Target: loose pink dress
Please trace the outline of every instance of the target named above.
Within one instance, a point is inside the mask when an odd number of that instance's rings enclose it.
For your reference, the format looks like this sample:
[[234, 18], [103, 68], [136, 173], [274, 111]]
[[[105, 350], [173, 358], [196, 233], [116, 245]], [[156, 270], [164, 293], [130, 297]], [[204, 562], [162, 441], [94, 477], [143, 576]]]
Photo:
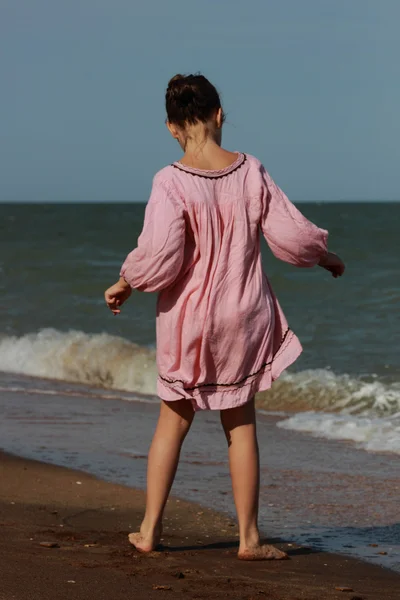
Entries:
[[122, 267], [121, 275], [132, 287], [142, 291], [159, 292], [157, 308], [157, 338], [158, 394], [163, 400], [172, 401], [185, 398], [191, 401], [195, 409], [225, 409], [242, 405], [251, 399], [257, 391], [269, 389], [272, 383], [302, 352], [299, 340], [289, 328], [285, 317], [262, 269], [260, 250], [260, 230], [275, 256], [298, 267], [314, 267], [327, 250], [327, 231], [318, 228], [302, 215], [273, 181], [260, 162], [252, 156], [238, 153], [236, 162], [221, 171], [209, 171], [190, 168], [177, 162], [159, 171], [154, 178], [151, 196], [147, 206], [143, 230], [138, 241], [138, 247], [128, 255]]

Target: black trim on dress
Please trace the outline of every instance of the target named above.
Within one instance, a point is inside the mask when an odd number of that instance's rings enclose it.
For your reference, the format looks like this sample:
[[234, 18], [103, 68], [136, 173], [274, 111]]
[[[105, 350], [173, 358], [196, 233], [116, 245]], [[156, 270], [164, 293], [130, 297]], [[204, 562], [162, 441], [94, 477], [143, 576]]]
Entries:
[[203, 387], [229, 387], [239, 385], [241, 384], [249, 378], [253, 377], [259, 374], [264, 368], [272, 363], [279, 352], [288, 335], [291, 330], [288, 328], [282, 338], [280, 345], [278, 349], [275, 353], [271, 361], [263, 363], [259, 369], [255, 372], [248, 375], [244, 377], [240, 380], [232, 383], [204, 383], [191, 387], [185, 387], [184, 381], [178, 379], [172, 380], [162, 376], [159, 374], [160, 379], [164, 380], [166, 382], [171, 384], [176, 383], [182, 383], [185, 390], [190, 391]]
[[[243, 160], [233, 169], [227, 172], [220, 175], [208, 175], [192, 172], [191, 167], [181, 168], [185, 165], [180, 166], [176, 163], [171, 164], [173, 167], [181, 171], [197, 177], [205, 178], [210, 179], [220, 179], [225, 177], [236, 171], [242, 167], [245, 163], [247, 159], [246, 154], [243, 154]], [[229, 169], [229, 167], [226, 168]]]

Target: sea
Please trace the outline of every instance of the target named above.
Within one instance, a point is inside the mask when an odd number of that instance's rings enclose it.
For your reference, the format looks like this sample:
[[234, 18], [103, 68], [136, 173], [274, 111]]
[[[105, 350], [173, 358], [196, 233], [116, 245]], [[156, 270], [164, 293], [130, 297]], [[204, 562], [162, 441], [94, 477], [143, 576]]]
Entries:
[[[263, 476], [261, 521], [267, 533], [290, 538], [318, 549], [340, 551], [400, 570], [400, 330], [399, 203], [340, 203], [299, 203], [299, 208], [308, 218], [330, 232], [329, 247], [346, 262], [346, 274], [338, 280], [322, 269], [297, 269], [274, 258], [266, 243], [261, 244], [264, 268], [290, 324], [305, 349], [299, 360], [267, 391], [256, 395]], [[143, 222], [145, 203], [72, 204], [1, 204], [0, 213], [0, 447], [16, 454], [89, 471], [104, 478], [144, 488], [146, 456], [157, 416], [155, 345], [155, 295], [134, 292], [118, 317], [113, 316], [104, 303], [104, 290], [118, 279], [120, 267], [127, 253], [135, 247]], [[185, 447], [173, 493], [233, 514], [226, 451], [217, 415], [205, 412], [197, 416]]]

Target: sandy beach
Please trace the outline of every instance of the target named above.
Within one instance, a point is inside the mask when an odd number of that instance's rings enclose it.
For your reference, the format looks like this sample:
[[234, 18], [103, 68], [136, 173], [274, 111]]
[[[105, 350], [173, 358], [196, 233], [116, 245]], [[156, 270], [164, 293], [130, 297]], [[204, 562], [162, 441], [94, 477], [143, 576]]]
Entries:
[[[398, 600], [400, 593], [400, 575], [384, 568], [346, 557], [320, 552], [282, 542], [277, 545], [289, 553], [290, 561], [259, 563], [243, 563], [236, 560], [237, 532], [234, 522], [223, 514], [174, 498], [168, 503], [162, 551], [149, 556], [140, 555], [127, 543], [127, 533], [139, 526], [144, 504], [144, 495], [141, 491], [103, 481], [84, 473], [1, 453], [0, 458], [0, 561], [1, 567], [0, 600], [27, 600], [109, 598], [118, 600], [129, 596], [144, 600], [163, 597], [186, 598], [216, 598], [249, 599], [266, 597], [272, 600], [331, 599]], [[348, 592], [334, 588], [349, 588]]]

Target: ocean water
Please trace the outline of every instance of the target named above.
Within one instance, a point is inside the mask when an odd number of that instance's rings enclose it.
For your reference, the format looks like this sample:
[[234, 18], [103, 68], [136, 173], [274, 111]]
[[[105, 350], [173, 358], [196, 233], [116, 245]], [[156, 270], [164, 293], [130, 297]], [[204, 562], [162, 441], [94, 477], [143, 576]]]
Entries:
[[[330, 231], [330, 247], [347, 262], [346, 276], [336, 281], [322, 269], [300, 270], [275, 260], [265, 243], [262, 248], [264, 267], [292, 328], [301, 339], [304, 355], [268, 391], [257, 395], [262, 472], [261, 521], [264, 531], [323, 549], [356, 555], [400, 570], [399, 494], [400, 490], [400, 279], [397, 254], [400, 204], [353, 204], [301, 204], [300, 209], [313, 221]], [[108, 311], [103, 298], [104, 290], [118, 278], [119, 268], [127, 253], [135, 246], [142, 225], [145, 206], [139, 204], [31, 205], [0, 205], [0, 447], [16, 454], [86, 470], [105, 478], [144, 488], [147, 450], [157, 417], [155, 346], [155, 295], [134, 293], [117, 318]], [[226, 449], [217, 414], [199, 414], [185, 445], [174, 493], [233, 514]]]
[[[262, 411], [282, 412], [281, 427], [327, 438], [347, 440], [370, 451], [400, 453], [400, 277], [397, 252], [400, 203], [302, 204], [300, 209], [313, 221], [330, 231], [330, 248], [340, 254], [347, 265], [346, 275], [338, 281], [321, 269], [297, 269], [276, 260], [264, 243], [262, 248], [264, 267], [293, 329], [301, 339], [304, 349], [302, 357], [269, 391], [258, 395], [257, 404]], [[155, 295], [134, 293], [120, 316], [115, 317], [106, 309], [103, 298], [104, 289], [116, 280], [124, 257], [135, 245], [142, 226], [145, 204], [60, 205], [0, 205], [0, 284], [2, 309], [0, 313], [0, 371], [81, 383], [154, 396], [156, 390], [155, 341]]]

